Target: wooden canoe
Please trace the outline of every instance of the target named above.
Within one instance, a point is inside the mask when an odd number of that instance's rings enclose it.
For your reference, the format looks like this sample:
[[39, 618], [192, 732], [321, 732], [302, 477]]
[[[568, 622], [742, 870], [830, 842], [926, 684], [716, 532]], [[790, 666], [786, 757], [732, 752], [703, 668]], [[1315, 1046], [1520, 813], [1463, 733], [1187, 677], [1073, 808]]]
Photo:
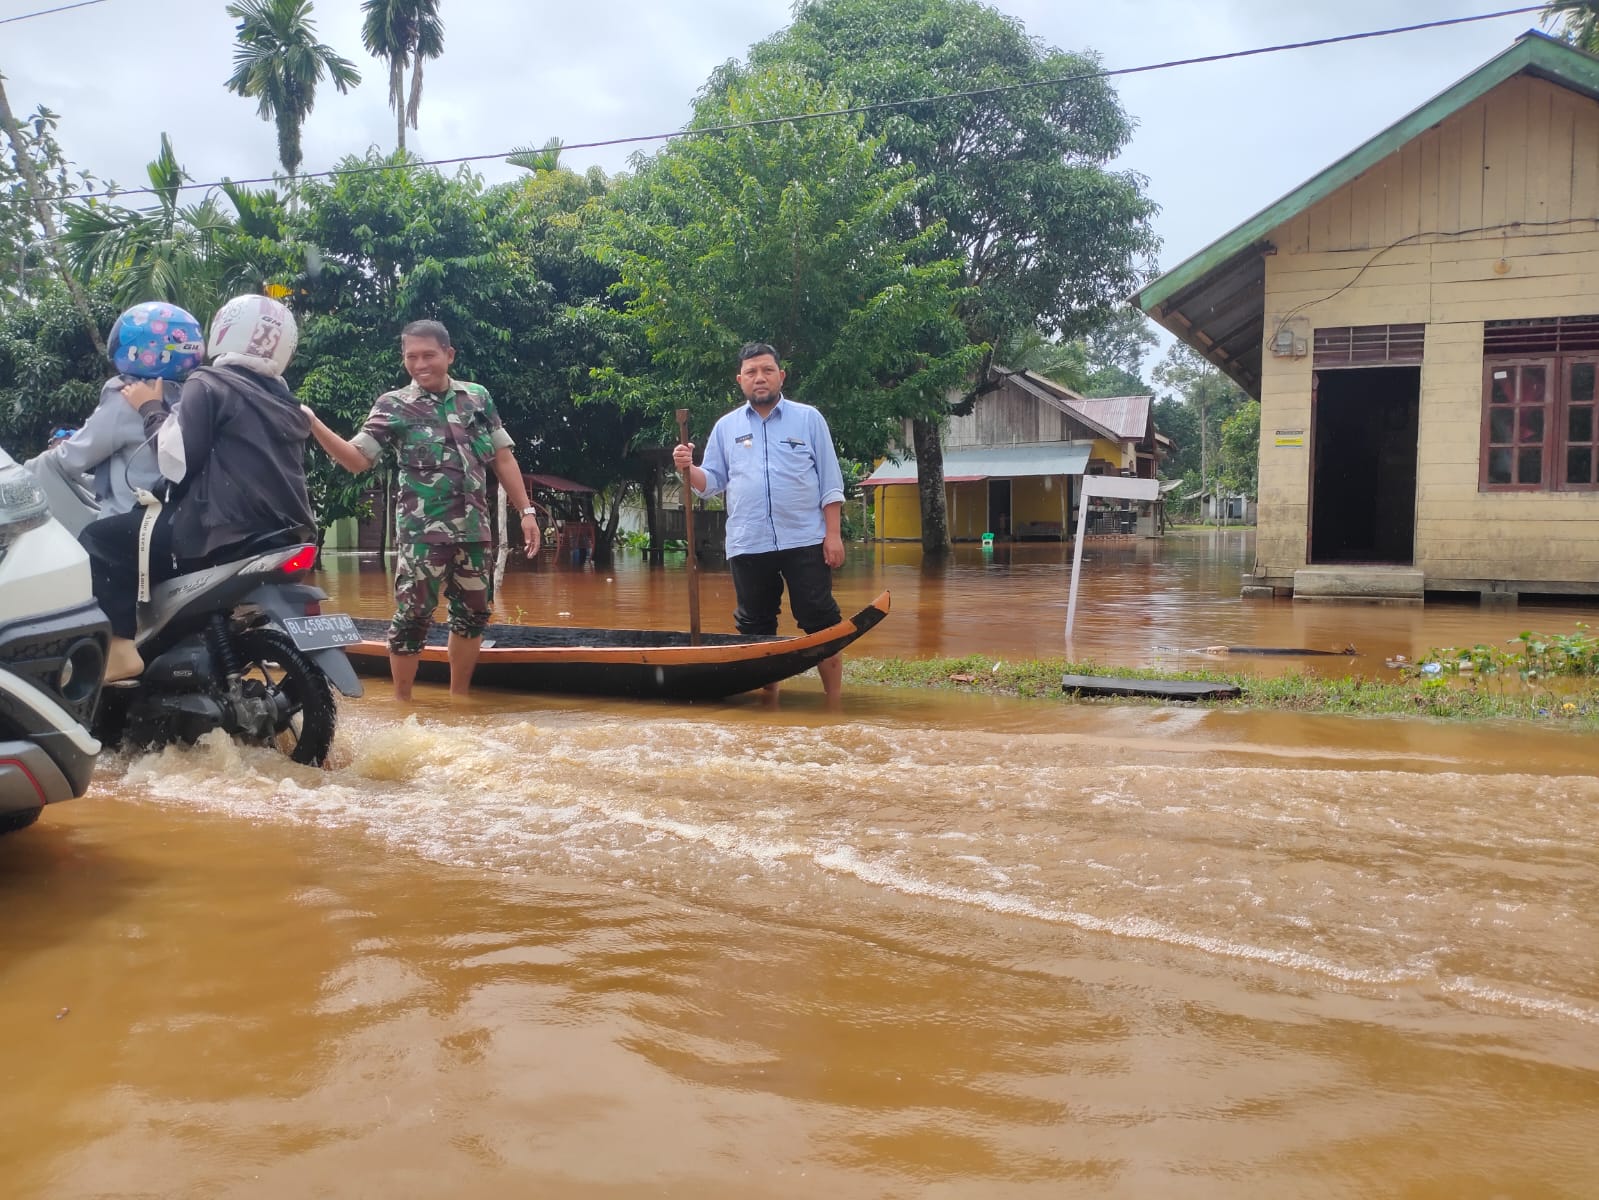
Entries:
[[[717, 699], [761, 688], [795, 676], [840, 651], [876, 626], [890, 611], [890, 593], [884, 590], [868, 607], [824, 630], [803, 636], [770, 638], [732, 634], [702, 633], [699, 645], [691, 645], [689, 632], [490, 624], [474, 675], [474, 685], [520, 691], [689, 700]], [[388, 676], [387, 640], [387, 621], [356, 618], [363, 640], [344, 649], [359, 674]], [[446, 630], [435, 626], [417, 669], [420, 681], [448, 682]]]

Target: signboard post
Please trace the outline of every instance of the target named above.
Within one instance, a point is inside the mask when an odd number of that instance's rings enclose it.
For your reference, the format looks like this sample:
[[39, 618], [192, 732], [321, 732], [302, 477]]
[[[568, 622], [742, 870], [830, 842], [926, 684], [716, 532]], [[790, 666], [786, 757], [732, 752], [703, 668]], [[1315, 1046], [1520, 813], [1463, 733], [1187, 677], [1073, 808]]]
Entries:
[[1068, 659], [1072, 654], [1072, 637], [1084, 540], [1086, 536], [1088, 504], [1090, 497], [1097, 497], [1151, 501], [1158, 499], [1160, 481], [1155, 479], [1140, 479], [1115, 476], [1092, 476], [1081, 476], [1080, 512], [1074, 549], [1065, 633]]

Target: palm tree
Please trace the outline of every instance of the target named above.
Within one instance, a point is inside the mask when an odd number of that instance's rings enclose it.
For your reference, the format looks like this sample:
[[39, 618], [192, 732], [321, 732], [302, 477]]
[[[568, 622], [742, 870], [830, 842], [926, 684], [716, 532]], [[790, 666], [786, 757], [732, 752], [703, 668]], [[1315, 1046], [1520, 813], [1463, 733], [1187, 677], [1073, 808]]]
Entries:
[[146, 166], [156, 204], [138, 210], [109, 203], [76, 204], [66, 208], [66, 230], [60, 241], [77, 280], [107, 284], [119, 304], [155, 299], [173, 302], [205, 318], [227, 297], [245, 291], [260, 291], [271, 278], [285, 273], [287, 261], [282, 243], [282, 205], [274, 192], [250, 192], [231, 183], [219, 185], [238, 215], [230, 214], [210, 193], [194, 205], [180, 205], [178, 196], [190, 177], [177, 160], [169, 137], [162, 133], [160, 154]]
[[314, 105], [316, 86], [326, 74], [342, 94], [359, 83], [361, 77], [353, 64], [316, 39], [310, 0], [237, 0], [226, 7], [227, 14], [239, 21], [233, 73], [226, 85], [231, 92], [258, 99], [258, 115], [276, 123], [279, 158], [292, 184], [302, 160], [301, 130]]
[[[423, 61], [440, 56], [443, 49], [443, 26], [438, 14], [438, 0], [363, 0], [364, 19], [362, 37], [365, 48], [372, 56], [387, 60], [389, 67], [389, 104], [397, 116], [397, 149], [404, 151], [406, 126], [416, 129], [423, 86]], [[409, 64], [412, 73], [407, 102], [404, 73]]]
[[1552, 0], [1545, 7], [1541, 16], [1542, 24], [1549, 26], [1560, 23], [1559, 37], [1577, 48], [1592, 53], [1599, 53], [1599, 4], [1592, 0]]

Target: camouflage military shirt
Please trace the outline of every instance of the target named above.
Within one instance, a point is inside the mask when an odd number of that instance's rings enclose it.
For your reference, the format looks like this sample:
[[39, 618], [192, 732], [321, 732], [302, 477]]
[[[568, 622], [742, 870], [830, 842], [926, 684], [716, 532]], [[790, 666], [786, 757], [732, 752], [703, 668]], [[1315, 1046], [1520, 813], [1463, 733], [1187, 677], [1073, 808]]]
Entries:
[[502, 426], [487, 389], [478, 384], [451, 381], [443, 394], [431, 394], [414, 383], [378, 397], [362, 430], [350, 441], [374, 463], [385, 448], [392, 448], [397, 459], [399, 491], [396, 538], [399, 543], [457, 543], [490, 541], [492, 528], [486, 502], [487, 469], [497, 450], [515, 444]]

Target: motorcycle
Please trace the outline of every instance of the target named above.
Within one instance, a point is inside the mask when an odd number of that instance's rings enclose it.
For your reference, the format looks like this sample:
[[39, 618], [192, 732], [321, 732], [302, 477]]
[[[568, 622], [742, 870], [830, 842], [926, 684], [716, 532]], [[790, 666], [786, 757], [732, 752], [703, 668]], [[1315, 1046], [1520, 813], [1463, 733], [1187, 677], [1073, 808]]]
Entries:
[[[195, 740], [216, 728], [251, 744], [274, 746], [299, 763], [322, 765], [332, 747], [337, 721], [336, 691], [350, 698], [361, 696], [363, 688], [342, 648], [361, 639], [350, 616], [320, 612], [327, 593], [304, 580], [315, 565], [318, 550], [295, 530], [279, 530], [230, 547], [223, 560], [152, 586], [149, 601], [139, 606], [136, 644], [147, 666], [137, 678], [107, 685], [102, 691], [91, 732], [104, 743], [148, 747]], [[80, 529], [98, 514], [93, 498], [81, 484], [36, 459], [29, 462], [63, 524]]]

